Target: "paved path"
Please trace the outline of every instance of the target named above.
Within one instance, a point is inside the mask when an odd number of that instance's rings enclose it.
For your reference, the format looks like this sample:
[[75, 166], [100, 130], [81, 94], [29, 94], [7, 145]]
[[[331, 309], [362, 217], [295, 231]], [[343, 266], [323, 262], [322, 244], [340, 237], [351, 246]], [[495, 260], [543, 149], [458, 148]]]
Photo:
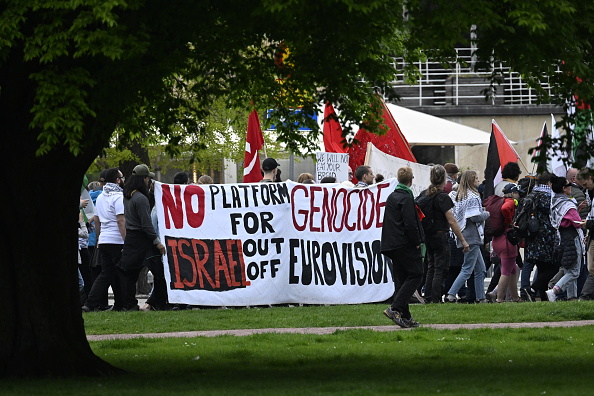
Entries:
[[[368, 326], [346, 327], [319, 327], [297, 328], [275, 328], [253, 329], [225, 330], [201, 331], [178, 332], [162, 333], [128, 334], [94, 335], [87, 335], [88, 341], [98, 341], [122, 339], [143, 338], [171, 338], [212, 337], [224, 335], [245, 336], [255, 334], [269, 333], [284, 334], [331, 334], [338, 330], [364, 329], [385, 332], [407, 330], [413, 329], [403, 329], [395, 325], [390, 326]], [[594, 320], [585, 320], [581, 321], [544, 322], [526, 323], [493, 323], [471, 324], [432, 324], [422, 325], [422, 327], [444, 330], [465, 329], [496, 328], [532, 328], [555, 327], [569, 327], [594, 325]]]

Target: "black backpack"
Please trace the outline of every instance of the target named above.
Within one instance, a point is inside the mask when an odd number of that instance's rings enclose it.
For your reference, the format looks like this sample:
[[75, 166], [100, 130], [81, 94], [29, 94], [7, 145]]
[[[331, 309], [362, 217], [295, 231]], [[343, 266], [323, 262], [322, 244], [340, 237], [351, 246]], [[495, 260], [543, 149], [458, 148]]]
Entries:
[[540, 224], [537, 215], [538, 195], [534, 194], [530, 194], [524, 198], [518, 207], [515, 214], [513, 224], [514, 233], [517, 237], [530, 240], [533, 240], [539, 232]]
[[425, 190], [417, 197], [415, 201], [417, 205], [421, 210], [425, 216], [421, 222], [423, 227], [424, 233], [427, 236], [433, 235], [437, 231], [434, 222], [434, 200], [437, 194], [433, 194], [432, 196], [428, 197]]

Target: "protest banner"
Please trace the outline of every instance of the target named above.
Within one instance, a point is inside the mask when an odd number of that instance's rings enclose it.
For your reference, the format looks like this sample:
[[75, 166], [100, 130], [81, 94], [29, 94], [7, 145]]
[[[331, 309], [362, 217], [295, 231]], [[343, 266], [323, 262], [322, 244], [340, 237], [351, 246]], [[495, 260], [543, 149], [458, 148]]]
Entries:
[[337, 182], [348, 180], [348, 175], [349, 155], [345, 153], [317, 152], [316, 155], [316, 182], [319, 183], [325, 177], [335, 177]]
[[395, 178], [398, 170], [401, 167], [407, 166], [411, 168], [414, 176], [413, 183], [411, 189], [415, 197], [419, 195], [423, 191], [430, 185], [430, 172], [431, 166], [421, 164], [402, 159], [385, 153], [381, 151], [371, 143], [368, 143], [365, 163], [373, 170], [374, 174], [382, 174], [386, 179]]
[[390, 260], [380, 254], [380, 241], [385, 201], [397, 184], [396, 180], [388, 180], [368, 188], [357, 189], [336, 185], [308, 185], [291, 182], [212, 185], [175, 185], [154, 183], [160, 236], [168, 251], [163, 260], [170, 303], [218, 306], [239, 306], [296, 303], [325, 304], [349, 304], [382, 301], [391, 297], [394, 291]]

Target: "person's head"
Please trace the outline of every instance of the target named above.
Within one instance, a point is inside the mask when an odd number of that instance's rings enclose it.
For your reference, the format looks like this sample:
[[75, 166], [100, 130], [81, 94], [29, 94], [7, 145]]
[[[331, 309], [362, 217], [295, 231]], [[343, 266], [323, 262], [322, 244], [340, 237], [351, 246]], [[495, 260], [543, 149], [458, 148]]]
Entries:
[[566, 178], [569, 183], [576, 183], [576, 178], [578, 173], [578, 169], [576, 168], [569, 168], [566, 173]]
[[301, 173], [298, 178], [297, 182], [299, 183], [303, 183], [307, 180], [313, 180], [314, 178], [314, 176], [312, 174], [308, 173]]
[[470, 191], [478, 194], [477, 186], [478, 188], [480, 181], [476, 171], [472, 170], [467, 170], [462, 173], [460, 178], [459, 185], [457, 190], [456, 199], [458, 201], [465, 199]]
[[[552, 191], [556, 193], [566, 193], [566, 195], [570, 195], [571, 193], [571, 183], [568, 183], [566, 178], [554, 175], [551, 175], [551, 179], [550, 179]], [[565, 191], [568, 190], [570, 191]]]
[[412, 184], [413, 178], [414, 178], [412, 170], [410, 167], [402, 167], [398, 169], [397, 174], [397, 178], [398, 182], [408, 186], [410, 187]]
[[99, 180], [99, 184], [100, 182], [101, 186], [104, 186], [106, 182], [106, 174], [107, 170], [102, 170], [100, 173]]
[[153, 177], [156, 176], [149, 169], [147, 165], [141, 164], [135, 167], [132, 172], [132, 176], [126, 181], [124, 188], [124, 198], [130, 199], [135, 191], [139, 192], [143, 194], [147, 197], [149, 197], [149, 186]]
[[353, 178], [354, 174], [352, 169], [349, 165], [348, 167], [348, 172], [347, 181], [351, 182]]
[[382, 182], [384, 180], [384, 176], [383, 175], [378, 173], [378, 174], [375, 175], [375, 182], [376, 184]]
[[199, 184], [213, 184], [214, 182], [212, 178], [208, 175], [204, 175], [200, 176], [197, 182]]
[[281, 169], [277, 167], [276, 169], [276, 173], [275, 178], [273, 181], [276, 182], [282, 182], [281, 177]]
[[431, 184], [428, 189], [427, 195], [434, 195], [437, 191], [442, 190], [446, 182], [446, 170], [444, 166], [438, 164], [431, 167], [430, 172], [430, 180]]
[[98, 181], [93, 181], [89, 183], [87, 187], [89, 190], [90, 191], [97, 191], [101, 189], [101, 183]]
[[543, 172], [537, 176], [537, 180], [536, 181], [538, 185], [547, 185], [550, 183], [551, 179], [551, 174], [547, 172]]
[[331, 176], [327, 176], [323, 178], [320, 181], [321, 184], [332, 183], [336, 183], [337, 181], [336, 177]]
[[451, 179], [456, 180], [457, 176], [459, 172], [459, 169], [456, 164], [452, 163], [447, 163], [443, 166], [445, 170], [445, 171], [450, 177]]
[[520, 186], [513, 183], [508, 183], [503, 189], [503, 191], [504, 197], [518, 199], [521, 197], [524, 192], [521, 190]]
[[275, 180], [276, 176], [277, 170], [280, 164], [274, 159], [272, 158], [266, 158], [263, 162], [261, 168], [264, 174], [264, 176], [263, 174], [264, 179], [269, 179], [273, 181]]
[[369, 185], [373, 184], [374, 180], [374, 175], [372, 170], [371, 167], [365, 165], [361, 165], [356, 169], [355, 173], [355, 177], [360, 181], [365, 183]]
[[174, 176], [173, 183], [176, 184], [188, 184], [190, 177], [188, 173], [186, 172], [177, 172]]
[[105, 178], [105, 183], [113, 183], [118, 185], [121, 187], [125, 186], [124, 185], [125, 179], [121, 171], [117, 168], [111, 168], [107, 170], [106, 169]]
[[594, 188], [594, 183], [592, 179], [592, 170], [586, 167], [580, 169], [576, 177], [577, 183], [583, 188], [589, 190], [593, 190]]
[[509, 162], [503, 167], [502, 172], [502, 178], [511, 180], [516, 181], [518, 180], [521, 173], [521, 171], [519, 165], [515, 162]]
[[307, 179], [303, 181], [302, 184], [316, 184], [314, 180], [312, 179]]

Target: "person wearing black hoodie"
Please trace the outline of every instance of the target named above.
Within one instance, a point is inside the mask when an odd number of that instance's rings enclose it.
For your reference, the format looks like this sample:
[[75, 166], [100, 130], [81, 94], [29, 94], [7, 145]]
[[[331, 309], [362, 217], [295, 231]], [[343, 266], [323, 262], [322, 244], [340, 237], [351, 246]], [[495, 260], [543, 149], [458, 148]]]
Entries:
[[413, 178], [413, 173], [411, 167], [401, 167], [397, 173], [398, 184], [395, 191], [391, 193], [386, 202], [381, 238], [381, 253], [390, 258], [393, 264], [393, 277], [395, 285], [399, 285], [391, 306], [384, 311], [385, 315], [402, 328], [418, 327], [419, 323], [413, 319], [409, 309], [409, 300], [422, 282], [423, 272], [421, 245], [424, 241], [424, 235], [419, 216], [419, 212], [415, 204], [413, 194], [410, 188]]

